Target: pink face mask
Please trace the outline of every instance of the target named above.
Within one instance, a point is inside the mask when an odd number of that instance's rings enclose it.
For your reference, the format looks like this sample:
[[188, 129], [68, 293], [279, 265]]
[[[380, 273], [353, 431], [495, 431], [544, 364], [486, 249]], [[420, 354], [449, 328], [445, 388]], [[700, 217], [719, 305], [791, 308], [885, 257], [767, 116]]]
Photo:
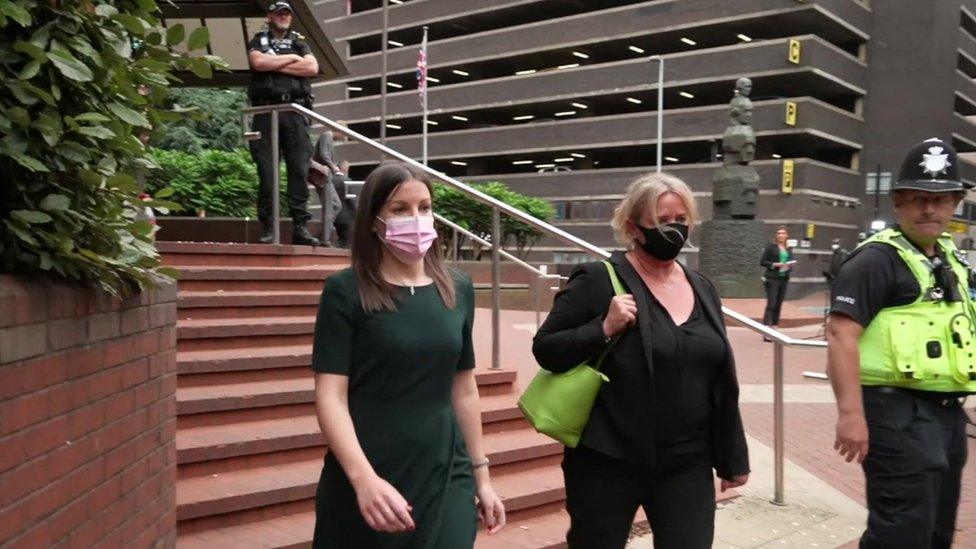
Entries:
[[383, 220], [377, 217], [386, 227], [385, 237], [381, 239], [402, 259], [411, 263], [421, 262], [437, 236], [434, 226], [434, 217], [429, 216], [416, 216], [396, 217]]

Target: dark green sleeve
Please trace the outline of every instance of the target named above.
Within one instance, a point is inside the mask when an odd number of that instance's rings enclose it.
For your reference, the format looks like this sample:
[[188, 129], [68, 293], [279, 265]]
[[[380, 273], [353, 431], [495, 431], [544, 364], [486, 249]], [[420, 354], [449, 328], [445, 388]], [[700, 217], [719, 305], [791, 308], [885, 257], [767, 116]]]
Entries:
[[462, 350], [458, 364], [458, 370], [467, 370], [475, 368], [475, 361], [472, 338], [472, 333], [474, 318], [474, 288], [471, 279], [466, 275], [462, 275], [457, 285], [457, 300], [458, 306], [465, 316], [465, 320], [463, 326], [463, 343]]
[[357, 301], [352, 293], [356, 290], [341, 282], [336, 274], [327, 279], [322, 294], [315, 326], [311, 368], [316, 372], [349, 375], [351, 364], [354, 310]]

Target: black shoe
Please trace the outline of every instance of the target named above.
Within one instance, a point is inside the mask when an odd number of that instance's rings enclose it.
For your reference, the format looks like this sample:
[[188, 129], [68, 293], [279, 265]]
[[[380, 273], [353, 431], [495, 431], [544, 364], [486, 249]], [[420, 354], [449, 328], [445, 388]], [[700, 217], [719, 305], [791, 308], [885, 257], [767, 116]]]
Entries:
[[270, 225], [264, 225], [263, 230], [259, 238], [260, 243], [265, 244], [270, 244], [274, 241], [273, 231]]
[[336, 243], [336, 247], [344, 249], [349, 249], [350, 247], [350, 243], [348, 239], [339, 239]]
[[292, 240], [292, 244], [297, 245], [322, 246], [322, 243], [308, 231], [304, 224], [300, 225], [296, 225], [294, 229]]

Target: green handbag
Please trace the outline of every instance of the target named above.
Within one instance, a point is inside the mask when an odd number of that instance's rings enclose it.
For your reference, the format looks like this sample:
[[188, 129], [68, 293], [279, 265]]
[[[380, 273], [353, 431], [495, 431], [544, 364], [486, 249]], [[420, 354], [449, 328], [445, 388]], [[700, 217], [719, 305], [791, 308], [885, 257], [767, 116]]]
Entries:
[[[555, 374], [542, 368], [530, 383], [518, 401], [518, 405], [525, 417], [536, 430], [572, 448], [578, 445], [582, 432], [588, 420], [596, 397], [602, 385], [610, 380], [600, 370], [603, 361], [620, 336], [619, 333], [593, 364], [585, 362], [565, 372]], [[611, 264], [604, 260], [616, 296], [626, 294]]]

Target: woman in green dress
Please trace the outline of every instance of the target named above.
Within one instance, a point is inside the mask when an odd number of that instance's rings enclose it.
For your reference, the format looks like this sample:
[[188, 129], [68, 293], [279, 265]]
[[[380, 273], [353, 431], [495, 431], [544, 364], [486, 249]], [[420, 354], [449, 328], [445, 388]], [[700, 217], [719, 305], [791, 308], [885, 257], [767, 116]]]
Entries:
[[326, 280], [317, 318], [312, 358], [318, 420], [329, 445], [316, 496], [315, 548], [356, 549], [457, 549], [473, 547], [479, 518], [492, 534], [505, 524], [504, 506], [491, 486], [483, 442], [471, 336], [474, 310], [474, 294], [471, 279], [444, 266], [434, 239], [431, 184], [423, 173], [405, 164], [393, 163], [380, 166], [367, 177], [360, 197], [352, 246], [352, 267], [336, 273]]

